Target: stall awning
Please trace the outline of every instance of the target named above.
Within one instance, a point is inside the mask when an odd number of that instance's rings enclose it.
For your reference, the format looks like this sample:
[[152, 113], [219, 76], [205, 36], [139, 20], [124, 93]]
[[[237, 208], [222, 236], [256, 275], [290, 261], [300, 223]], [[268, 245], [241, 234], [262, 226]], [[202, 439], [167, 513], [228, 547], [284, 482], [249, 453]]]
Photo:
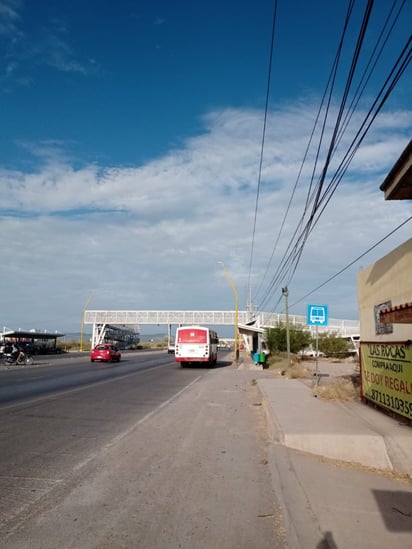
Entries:
[[49, 340], [64, 336], [64, 333], [56, 332], [45, 332], [33, 330], [8, 330], [0, 333], [0, 337], [4, 338], [8, 338], [13, 339], [11, 338], [22, 339], [38, 339]]
[[252, 325], [242, 324], [238, 324], [238, 329], [241, 334], [252, 335], [258, 333], [262, 334], [264, 333], [264, 329], [256, 327], [257, 326]]

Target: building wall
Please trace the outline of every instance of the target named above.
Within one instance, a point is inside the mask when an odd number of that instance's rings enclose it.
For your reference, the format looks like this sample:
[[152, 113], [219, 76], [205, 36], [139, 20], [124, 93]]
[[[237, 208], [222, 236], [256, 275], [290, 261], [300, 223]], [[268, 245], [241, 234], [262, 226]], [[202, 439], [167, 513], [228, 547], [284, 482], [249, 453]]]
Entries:
[[412, 302], [412, 237], [390, 253], [359, 273], [357, 282], [358, 290], [358, 302], [360, 325], [360, 341], [401, 341], [412, 339], [412, 324], [404, 324], [380, 325], [379, 320], [379, 309], [387, 307]]

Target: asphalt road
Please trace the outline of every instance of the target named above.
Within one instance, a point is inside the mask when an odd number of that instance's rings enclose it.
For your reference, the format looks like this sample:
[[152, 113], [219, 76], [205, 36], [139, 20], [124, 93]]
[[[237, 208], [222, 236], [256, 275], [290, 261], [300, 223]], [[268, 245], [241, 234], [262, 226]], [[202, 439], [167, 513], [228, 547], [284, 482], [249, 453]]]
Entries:
[[230, 368], [230, 354], [220, 354], [218, 368], [180, 368], [172, 356], [164, 352], [127, 353], [120, 364], [91, 364], [87, 357], [40, 357], [34, 366], [0, 370], [0, 544], [2, 548], [26, 547], [47, 549], [56, 547], [95, 548], [139, 547], [156, 548], [215, 548], [284, 547], [282, 518], [273, 493], [267, 457], [266, 431], [257, 389], [253, 385], [251, 372], [240, 373]]
[[138, 421], [178, 394], [181, 390], [206, 374], [207, 370], [199, 369], [181, 370], [170, 354], [155, 352], [127, 353], [119, 364], [91, 363], [86, 356], [62, 357], [38, 357], [34, 366], [24, 368], [18, 367], [0, 372], [0, 418], [2, 427], [0, 433], [1, 456], [0, 461], [0, 475], [7, 476], [13, 470], [19, 475], [42, 477], [50, 462], [54, 471], [63, 472], [76, 461], [81, 462], [92, 453], [126, 431]]
[[0, 405], [7, 402], [15, 402], [22, 399], [31, 399], [43, 395], [50, 395], [54, 393], [101, 383], [114, 378], [141, 373], [146, 370], [168, 365], [172, 363], [177, 367], [173, 360], [172, 356], [164, 352], [142, 351], [140, 352], [124, 352], [121, 363], [103, 363], [99, 362], [91, 363], [87, 354], [76, 353], [68, 355], [35, 356], [35, 365], [25, 367], [13, 365], [7, 369], [0, 365]]

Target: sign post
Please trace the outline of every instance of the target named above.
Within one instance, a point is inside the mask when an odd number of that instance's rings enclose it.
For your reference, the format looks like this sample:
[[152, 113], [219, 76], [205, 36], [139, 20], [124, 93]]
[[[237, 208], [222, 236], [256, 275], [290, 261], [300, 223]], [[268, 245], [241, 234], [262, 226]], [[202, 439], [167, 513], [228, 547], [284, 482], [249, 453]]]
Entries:
[[318, 359], [318, 326], [328, 326], [328, 305], [314, 305], [312, 304], [307, 306], [307, 324], [316, 326], [316, 348], [315, 352], [316, 356], [316, 368], [315, 366], [316, 385], [319, 385]]

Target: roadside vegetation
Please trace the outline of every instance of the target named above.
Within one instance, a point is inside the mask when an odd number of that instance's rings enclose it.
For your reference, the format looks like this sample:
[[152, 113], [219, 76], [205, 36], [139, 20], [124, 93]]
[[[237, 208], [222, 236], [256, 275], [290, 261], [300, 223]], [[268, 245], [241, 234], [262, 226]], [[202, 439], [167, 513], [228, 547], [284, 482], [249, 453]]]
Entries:
[[281, 324], [275, 328], [271, 328], [266, 331], [266, 343], [270, 353], [267, 358], [266, 368], [271, 371], [277, 376], [281, 376], [290, 379], [296, 379], [309, 380], [317, 397], [332, 400], [360, 400], [359, 376], [355, 372], [357, 368], [357, 363], [355, 359], [348, 358], [350, 354], [347, 341], [333, 334], [322, 335], [318, 340], [318, 348], [326, 357], [318, 358], [318, 362], [322, 364], [343, 364], [350, 360], [354, 371], [353, 375], [332, 375], [321, 378], [321, 382], [317, 386], [314, 373], [316, 358], [308, 358], [300, 353], [302, 349], [315, 343], [309, 331], [299, 328], [293, 327], [289, 329], [290, 349], [289, 361], [287, 354], [287, 340], [286, 327]]
[[167, 340], [163, 341], [147, 341], [141, 342], [133, 347], [130, 347], [137, 350], [167, 350]]
[[[348, 357], [352, 350], [347, 340], [333, 333], [331, 334], [321, 334], [318, 338], [318, 350], [324, 355], [330, 358], [343, 358]], [[316, 342], [309, 331], [299, 327], [290, 327], [289, 331], [290, 353], [299, 356], [302, 350], [311, 346], [314, 350], [316, 346]], [[266, 329], [266, 343], [271, 354], [281, 353], [287, 351], [287, 330], [285, 324], [279, 323], [279, 325], [273, 328]]]
[[[283, 323], [279, 323], [277, 327], [266, 329], [266, 344], [271, 353], [287, 352], [287, 331], [286, 327]], [[290, 352], [296, 354], [302, 349], [313, 342], [310, 332], [299, 327], [290, 327], [289, 332], [290, 348]]]
[[[78, 352], [80, 349], [80, 342], [77, 340], [69, 341], [71, 340], [67, 341], [61, 342], [59, 346], [62, 348], [63, 352]], [[89, 341], [84, 341], [82, 345], [83, 352], [84, 351], [90, 351], [91, 349], [91, 342]]]
[[335, 334], [323, 334], [319, 336], [318, 343], [319, 350], [326, 356], [333, 358], [340, 358], [348, 356], [350, 351], [347, 340], [343, 338], [339, 337]]
[[344, 376], [333, 378], [324, 383], [313, 387], [313, 390], [316, 396], [329, 400], [351, 401], [356, 400], [360, 400], [360, 385], [356, 377], [357, 376]]

